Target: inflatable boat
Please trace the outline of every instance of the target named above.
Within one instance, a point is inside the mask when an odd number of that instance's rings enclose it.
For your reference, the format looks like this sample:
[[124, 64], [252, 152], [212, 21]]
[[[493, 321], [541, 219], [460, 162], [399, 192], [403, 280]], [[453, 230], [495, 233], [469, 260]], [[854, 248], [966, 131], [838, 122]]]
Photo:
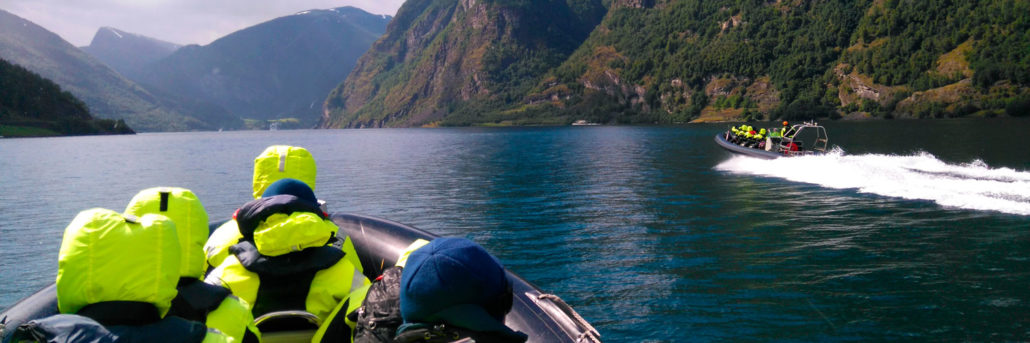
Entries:
[[[601, 342], [599, 333], [558, 296], [547, 293], [508, 270], [509, 276], [513, 282], [513, 308], [506, 317], [506, 325], [529, 336], [529, 342]], [[437, 236], [413, 227], [379, 218], [355, 214], [334, 214], [330, 217], [339, 227], [352, 240], [367, 277], [374, 280], [385, 269], [394, 265], [399, 254], [417, 239], [431, 240]], [[55, 285], [51, 284], [13, 305], [0, 314], [0, 342], [7, 343], [14, 330], [20, 325], [33, 319], [42, 318], [58, 313]], [[292, 342], [296, 332], [284, 335], [262, 331], [264, 343]], [[221, 223], [213, 223], [213, 228]]]
[[750, 135], [733, 128], [715, 136], [716, 143], [721, 147], [733, 153], [759, 158], [772, 159], [783, 157], [792, 157], [825, 154], [827, 150], [828, 140], [826, 129], [814, 122], [806, 122], [801, 124], [796, 124], [787, 129], [780, 132], [772, 130], [761, 129], [761, 135], [755, 135], [755, 131], [750, 131]]

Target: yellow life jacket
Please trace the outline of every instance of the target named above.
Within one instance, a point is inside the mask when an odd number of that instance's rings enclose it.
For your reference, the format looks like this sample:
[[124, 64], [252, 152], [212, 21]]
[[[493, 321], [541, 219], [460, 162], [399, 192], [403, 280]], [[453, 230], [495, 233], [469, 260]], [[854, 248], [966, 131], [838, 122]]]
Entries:
[[242, 237], [237, 226], [237, 222], [233, 219], [225, 222], [216, 229], [208, 238], [204, 246], [207, 262], [211, 268], [217, 267], [230, 255], [229, 248], [233, 245], [237, 244]]
[[207, 327], [216, 329], [228, 336], [233, 338], [237, 342], [243, 342], [245, 336], [249, 333], [254, 335], [260, 343], [261, 339], [260, 332], [254, 323], [254, 318], [249, 308], [238, 298], [234, 296], [229, 296], [222, 301], [217, 308], [208, 314], [205, 323]]
[[[125, 211], [129, 215], [142, 216], [148, 214], [161, 214], [172, 220], [176, 225], [182, 256], [179, 278], [202, 279], [207, 269], [206, 257], [203, 248], [208, 236], [208, 217], [201, 203], [194, 193], [187, 189], [167, 187], [159, 187], [141, 190], [130, 202]], [[180, 290], [179, 296], [196, 296], [207, 301], [200, 305], [195, 301], [184, 301], [191, 306], [205, 306], [203, 309], [191, 309], [185, 313], [172, 313], [192, 320], [203, 321], [207, 327], [216, 329], [241, 343], [248, 330], [260, 341], [260, 333], [253, 324], [253, 317], [249, 310], [238, 298], [231, 296], [225, 297], [226, 289], [214, 292], [222, 297], [212, 298], [210, 290], [183, 285], [180, 281], [180, 287], [187, 287]], [[200, 312], [193, 318], [194, 312]]]
[[[314, 213], [298, 211], [290, 214], [276, 213], [264, 217], [255, 228], [241, 227], [240, 232], [243, 240], [229, 248], [233, 255], [228, 255], [223, 262], [208, 275], [205, 282], [221, 285], [229, 289], [249, 306], [256, 317], [273, 310], [281, 310], [278, 304], [267, 306], [262, 298], [262, 279], [267, 279], [269, 289], [285, 285], [289, 287], [306, 287], [307, 294], [302, 301], [284, 305], [309, 312], [324, 320], [340, 302], [347, 298], [350, 292], [371, 283], [363, 274], [359, 264], [351, 263], [358, 258], [350, 245], [351, 252], [346, 252], [329, 245], [329, 240], [340, 230], [329, 220], [323, 219]], [[272, 202], [283, 196], [260, 199], [254, 202]], [[238, 217], [238, 226], [249, 222]], [[244, 213], [249, 206], [245, 205], [239, 213]], [[297, 280], [282, 280], [293, 276]]]
[[282, 145], [274, 145], [267, 148], [254, 160], [253, 188], [253, 198], [260, 198], [267, 187], [276, 181], [285, 178], [291, 178], [299, 180], [308, 185], [311, 189], [315, 190], [317, 166], [311, 154], [305, 148]]
[[79, 213], [65, 230], [58, 258], [58, 271], [56, 283], [58, 306], [61, 313], [74, 314], [87, 305], [111, 301], [129, 301], [153, 304], [162, 318], [167, 313], [176, 294], [176, 287], [179, 277], [181, 259], [178, 238], [173, 222], [164, 216], [149, 214], [136, 218], [105, 209], [91, 209]]
[[[217, 267], [223, 263], [227, 257], [231, 256], [230, 248], [234, 245], [238, 243], [243, 236], [239, 233], [239, 229], [236, 220], [229, 220], [217, 228], [208, 239], [204, 246], [208, 264], [212, 268]], [[340, 249], [346, 254], [344, 258], [348, 260], [360, 270], [364, 271], [352, 241], [348, 236], [336, 237], [342, 240], [342, 244], [339, 244]]]
[[182, 261], [180, 265], [179, 276], [201, 279], [206, 271], [205, 255], [202, 249], [204, 244], [207, 240], [209, 232], [208, 225], [208, 215], [200, 201], [192, 191], [183, 188], [163, 187], [156, 187], [143, 190], [136, 194], [126, 208], [125, 214], [139, 217], [148, 214], [160, 214], [170, 219], [175, 223], [180, 245]]

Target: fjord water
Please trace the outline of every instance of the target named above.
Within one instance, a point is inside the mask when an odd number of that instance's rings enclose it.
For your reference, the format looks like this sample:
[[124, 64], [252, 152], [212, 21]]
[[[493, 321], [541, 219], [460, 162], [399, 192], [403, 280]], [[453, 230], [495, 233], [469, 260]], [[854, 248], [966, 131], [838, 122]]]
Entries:
[[599, 330], [605, 341], [731, 341], [1030, 340], [1030, 183], [1030, 150], [1020, 137], [1030, 130], [1030, 120], [827, 122], [831, 142], [845, 151], [827, 156], [769, 161], [733, 156], [717, 147], [711, 138], [729, 125], [693, 125], [674, 127], [595, 127], [342, 130], [147, 134], [120, 136], [0, 140], [0, 309], [53, 281], [61, 233], [78, 211], [96, 206], [121, 210], [137, 190], [154, 186], [180, 186], [195, 190], [213, 219], [224, 219], [249, 198], [253, 158], [268, 144], [287, 144], [308, 147], [320, 164], [316, 193], [334, 210], [380, 216], [443, 235], [469, 237], [500, 257], [506, 267], [567, 301]]

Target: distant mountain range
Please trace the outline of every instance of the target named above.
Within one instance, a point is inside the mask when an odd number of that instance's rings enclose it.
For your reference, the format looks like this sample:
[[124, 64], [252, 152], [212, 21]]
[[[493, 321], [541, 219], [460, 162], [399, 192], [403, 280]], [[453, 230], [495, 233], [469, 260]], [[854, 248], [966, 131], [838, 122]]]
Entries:
[[266, 120], [290, 118], [282, 122], [297, 127], [312, 127], [318, 122], [324, 97], [350, 72], [359, 56], [384, 32], [390, 16], [374, 15], [352, 7], [307, 11], [275, 19], [231, 34], [205, 46], [190, 45], [185, 47], [108, 27], [99, 29], [89, 46], [78, 49], [41, 27], [7, 12], [0, 11], [0, 57], [52, 80], [84, 101], [93, 114], [102, 118], [124, 119], [129, 125], [141, 131], [174, 131], [231, 129], [247, 127], [255, 128], [267, 127]]
[[426, 0], [405, 2], [381, 40], [360, 60], [354, 72], [326, 98], [321, 127], [394, 127], [451, 125], [518, 125], [567, 124], [579, 119], [605, 123], [664, 123], [768, 119], [849, 118], [920, 118], [1020, 116], [1030, 107], [1030, 36], [1030, 2], [1005, 0], [962, 2], [874, 0], [843, 1], [629, 0], [573, 0], [509, 1]]
[[180, 45], [144, 36], [126, 32], [110, 27], [102, 27], [96, 33], [89, 46], [80, 48], [128, 78], [136, 81], [147, 66], [168, 56], [181, 47]]
[[263, 120], [286, 118], [298, 118], [304, 127], [314, 127], [320, 117], [322, 104], [326, 96], [352, 69], [358, 58], [381, 36], [392, 17], [371, 14], [352, 6], [326, 10], [313, 10], [279, 18], [232, 33], [205, 46], [185, 46], [167, 57], [148, 65], [135, 80], [150, 89], [158, 89], [182, 98], [202, 99], [218, 105], [243, 118]]
[[100, 118], [123, 119], [129, 126], [141, 131], [174, 131], [216, 129], [223, 125], [242, 126], [240, 120], [219, 111], [205, 112], [154, 94], [117, 73], [106, 65], [43, 28], [8, 12], [0, 10], [0, 58], [25, 68], [53, 81], [85, 103], [93, 115]]

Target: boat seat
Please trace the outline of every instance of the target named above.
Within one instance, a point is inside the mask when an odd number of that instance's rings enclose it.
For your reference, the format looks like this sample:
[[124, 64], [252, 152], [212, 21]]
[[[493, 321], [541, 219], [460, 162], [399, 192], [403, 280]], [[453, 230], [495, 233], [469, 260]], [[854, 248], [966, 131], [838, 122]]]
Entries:
[[314, 314], [304, 311], [278, 311], [265, 314], [255, 319], [254, 323], [261, 332], [262, 342], [267, 343], [306, 343], [310, 342], [321, 324], [321, 320]]

